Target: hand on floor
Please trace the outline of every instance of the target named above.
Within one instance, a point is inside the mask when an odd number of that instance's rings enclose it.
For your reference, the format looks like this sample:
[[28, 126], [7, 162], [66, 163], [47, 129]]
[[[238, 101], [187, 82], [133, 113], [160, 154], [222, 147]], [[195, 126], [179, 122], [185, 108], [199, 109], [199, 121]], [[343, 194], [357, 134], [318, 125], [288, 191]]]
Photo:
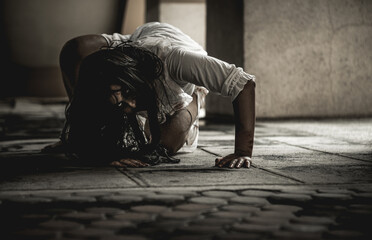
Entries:
[[111, 166], [120, 167], [145, 167], [150, 166], [150, 165], [139, 160], [131, 159], [122, 159], [120, 160], [111, 162], [110, 164]]
[[240, 167], [250, 168], [250, 167], [252, 163], [251, 158], [247, 156], [240, 156], [235, 154], [231, 154], [224, 157], [217, 158], [215, 161], [215, 166], [217, 166], [221, 168], [223, 167], [234, 168], [242, 168]]

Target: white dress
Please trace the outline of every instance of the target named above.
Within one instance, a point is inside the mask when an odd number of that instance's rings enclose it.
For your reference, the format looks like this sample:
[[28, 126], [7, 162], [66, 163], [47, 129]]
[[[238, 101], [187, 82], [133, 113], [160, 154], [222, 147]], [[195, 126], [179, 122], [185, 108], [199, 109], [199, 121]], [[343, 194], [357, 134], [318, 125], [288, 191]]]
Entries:
[[[166, 87], [166, 94], [163, 87], [156, 87], [158, 96], [163, 103], [170, 103], [165, 105], [159, 105], [159, 109], [163, 117], [161, 121], [164, 121], [167, 116], [171, 116], [175, 112], [188, 106], [192, 100], [191, 96], [194, 92], [197, 96], [199, 109], [208, 91], [225, 96], [229, 96], [233, 102], [248, 81], [255, 81], [255, 76], [244, 72], [243, 69], [210, 56], [208, 56], [206, 51], [197, 43], [187, 35], [177, 28], [169, 24], [156, 22], [150, 22], [139, 27], [130, 35], [123, 35], [116, 33], [111, 35], [107, 34], [102, 34], [110, 46], [114, 47], [129, 40], [135, 45], [141, 47], [145, 48], [157, 55], [163, 61], [164, 67], [164, 71], [161, 79]], [[191, 128], [185, 146], [179, 151], [192, 151], [196, 148], [199, 130], [198, 129], [198, 118]]]

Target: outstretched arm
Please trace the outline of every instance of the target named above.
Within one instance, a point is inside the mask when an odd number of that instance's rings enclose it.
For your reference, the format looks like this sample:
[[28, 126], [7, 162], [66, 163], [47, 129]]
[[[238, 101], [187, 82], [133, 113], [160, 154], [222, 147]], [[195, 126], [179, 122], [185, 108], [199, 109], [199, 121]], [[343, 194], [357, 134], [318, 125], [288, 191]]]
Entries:
[[250, 167], [253, 147], [254, 142], [255, 120], [255, 82], [249, 81], [233, 102], [233, 106], [235, 117], [235, 149], [234, 153], [224, 157], [216, 159], [216, 166], [221, 167], [239, 168], [242, 167]]
[[216, 166], [224, 167], [239, 168], [243, 166], [249, 167], [252, 154], [254, 136], [255, 120], [255, 76], [245, 73], [242, 69], [215, 58], [208, 56], [179, 49], [175, 49], [167, 59], [168, 70], [172, 77], [177, 80], [183, 82], [190, 82], [205, 87], [212, 92], [218, 93], [224, 96], [228, 96], [234, 99], [233, 105], [235, 116], [235, 149], [234, 153], [222, 158], [216, 159]]

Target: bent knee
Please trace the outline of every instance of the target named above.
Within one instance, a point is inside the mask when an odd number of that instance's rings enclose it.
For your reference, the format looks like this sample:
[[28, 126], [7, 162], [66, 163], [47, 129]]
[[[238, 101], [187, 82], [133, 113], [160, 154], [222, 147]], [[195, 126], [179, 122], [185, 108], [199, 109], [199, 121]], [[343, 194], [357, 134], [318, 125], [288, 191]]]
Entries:
[[161, 131], [162, 131], [161, 136], [161, 144], [172, 154], [176, 153], [185, 143], [191, 126], [192, 118], [189, 113], [186, 109], [182, 109], [184, 110], [179, 111], [172, 116], [172, 119], [163, 125]]
[[62, 48], [59, 56], [60, 64], [62, 70], [67, 71], [74, 69], [77, 64], [78, 63], [87, 56], [94, 52], [99, 50], [102, 47], [107, 45], [106, 40], [100, 35], [85, 35], [76, 37], [66, 42]]

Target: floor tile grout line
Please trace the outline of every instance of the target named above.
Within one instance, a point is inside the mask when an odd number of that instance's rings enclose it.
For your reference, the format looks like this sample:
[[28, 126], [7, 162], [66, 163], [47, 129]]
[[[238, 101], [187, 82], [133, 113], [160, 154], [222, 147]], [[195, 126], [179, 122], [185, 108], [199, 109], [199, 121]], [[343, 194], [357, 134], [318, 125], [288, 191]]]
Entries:
[[353, 157], [345, 155], [344, 155], [337, 153], [333, 153], [320, 150], [310, 148], [306, 147], [293, 144], [285, 143], [287, 142], [277, 141], [278, 142], [282, 143], [286, 145], [291, 146], [302, 148], [307, 150], [319, 152], [331, 155], [334, 155], [347, 158], [363, 162], [371, 163], [371, 161], [367, 160], [360, 159]]
[[299, 132], [301, 134], [305, 134], [302, 136], [311, 137], [327, 137], [333, 140], [337, 140], [340, 141], [340, 140], [348, 144], [364, 145], [368, 145], [364, 143], [350, 141], [346, 139], [338, 138], [330, 136], [327, 136], [319, 134], [309, 132], [301, 130], [294, 130], [284, 127], [277, 126], [276, 128], [281, 130], [285, 130], [286, 132], [293, 133], [293, 135], [295, 135]]
[[199, 189], [207, 190], [212, 189], [254, 189], [262, 188], [267, 189], [278, 189], [288, 187], [295, 187], [302, 186], [300, 187], [323, 188], [336, 187], [351, 188], [362, 185], [366, 185], [370, 186], [372, 184], [370, 182], [360, 183], [336, 183], [306, 183], [301, 185], [292, 183], [272, 184], [273, 183], [265, 184], [253, 184], [248, 187], [244, 184], [239, 184], [232, 186], [228, 184], [224, 184], [214, 185], [216, 184], [199, 186], [195, 185], [184, 185], [180, 186], [168, 185], [156, 186], [140, 187], [140, 186], [124, 188], [122, 187], [115, 187], [109, 188], [105, 187], [99, 188], [83, 188], [53, 189], [31, 189], [33, 190], [25, 189], [20, 189], [16, 190], [8, 189], [4, 189], [0, 191], [0, 197], [4, 194], [15, 193], [34, 192], [57, 191], [70, 192], [89, 191], [87, 192], [96, 191], [113, 191], [118, 190], [139, 191], [144, 189], [148, 190], [152, 190], [165, 189], [172, 188], [173, 190], [178, 189], [190, 188], [196, 191], [199, 191]]
[[305, 184], [307, 183], [296, 178], [288, 176], [285, 175], [272, 170], [267, 169], [262, 167], [256, 166], [254, 166], [255, 168], [265, 171], [269, 173], [283, 177], [297, 182], [300, 183]]
[[118, 171], [127, 177], [139, 186], [142, 187], [149, 187], [150, 185], [143, 179], [135, 173], [131, 171], [127, 168], [122, 168], [116, 167], [117, 172]]
[[[304, 184], [305, 182], [302, 181], [293, 177], [287, 176], [283, 174], [275, 172], [276, 171], [269, 170], [258, 166], [254, 164], [252, 164], [252, 167], [262, 170], [275, 175], [289, 179], [297, 182], [300, 183]], [[202, 148], [200, 149], [206, 152], [216, 156], [221, 156], [205, 149]]]

